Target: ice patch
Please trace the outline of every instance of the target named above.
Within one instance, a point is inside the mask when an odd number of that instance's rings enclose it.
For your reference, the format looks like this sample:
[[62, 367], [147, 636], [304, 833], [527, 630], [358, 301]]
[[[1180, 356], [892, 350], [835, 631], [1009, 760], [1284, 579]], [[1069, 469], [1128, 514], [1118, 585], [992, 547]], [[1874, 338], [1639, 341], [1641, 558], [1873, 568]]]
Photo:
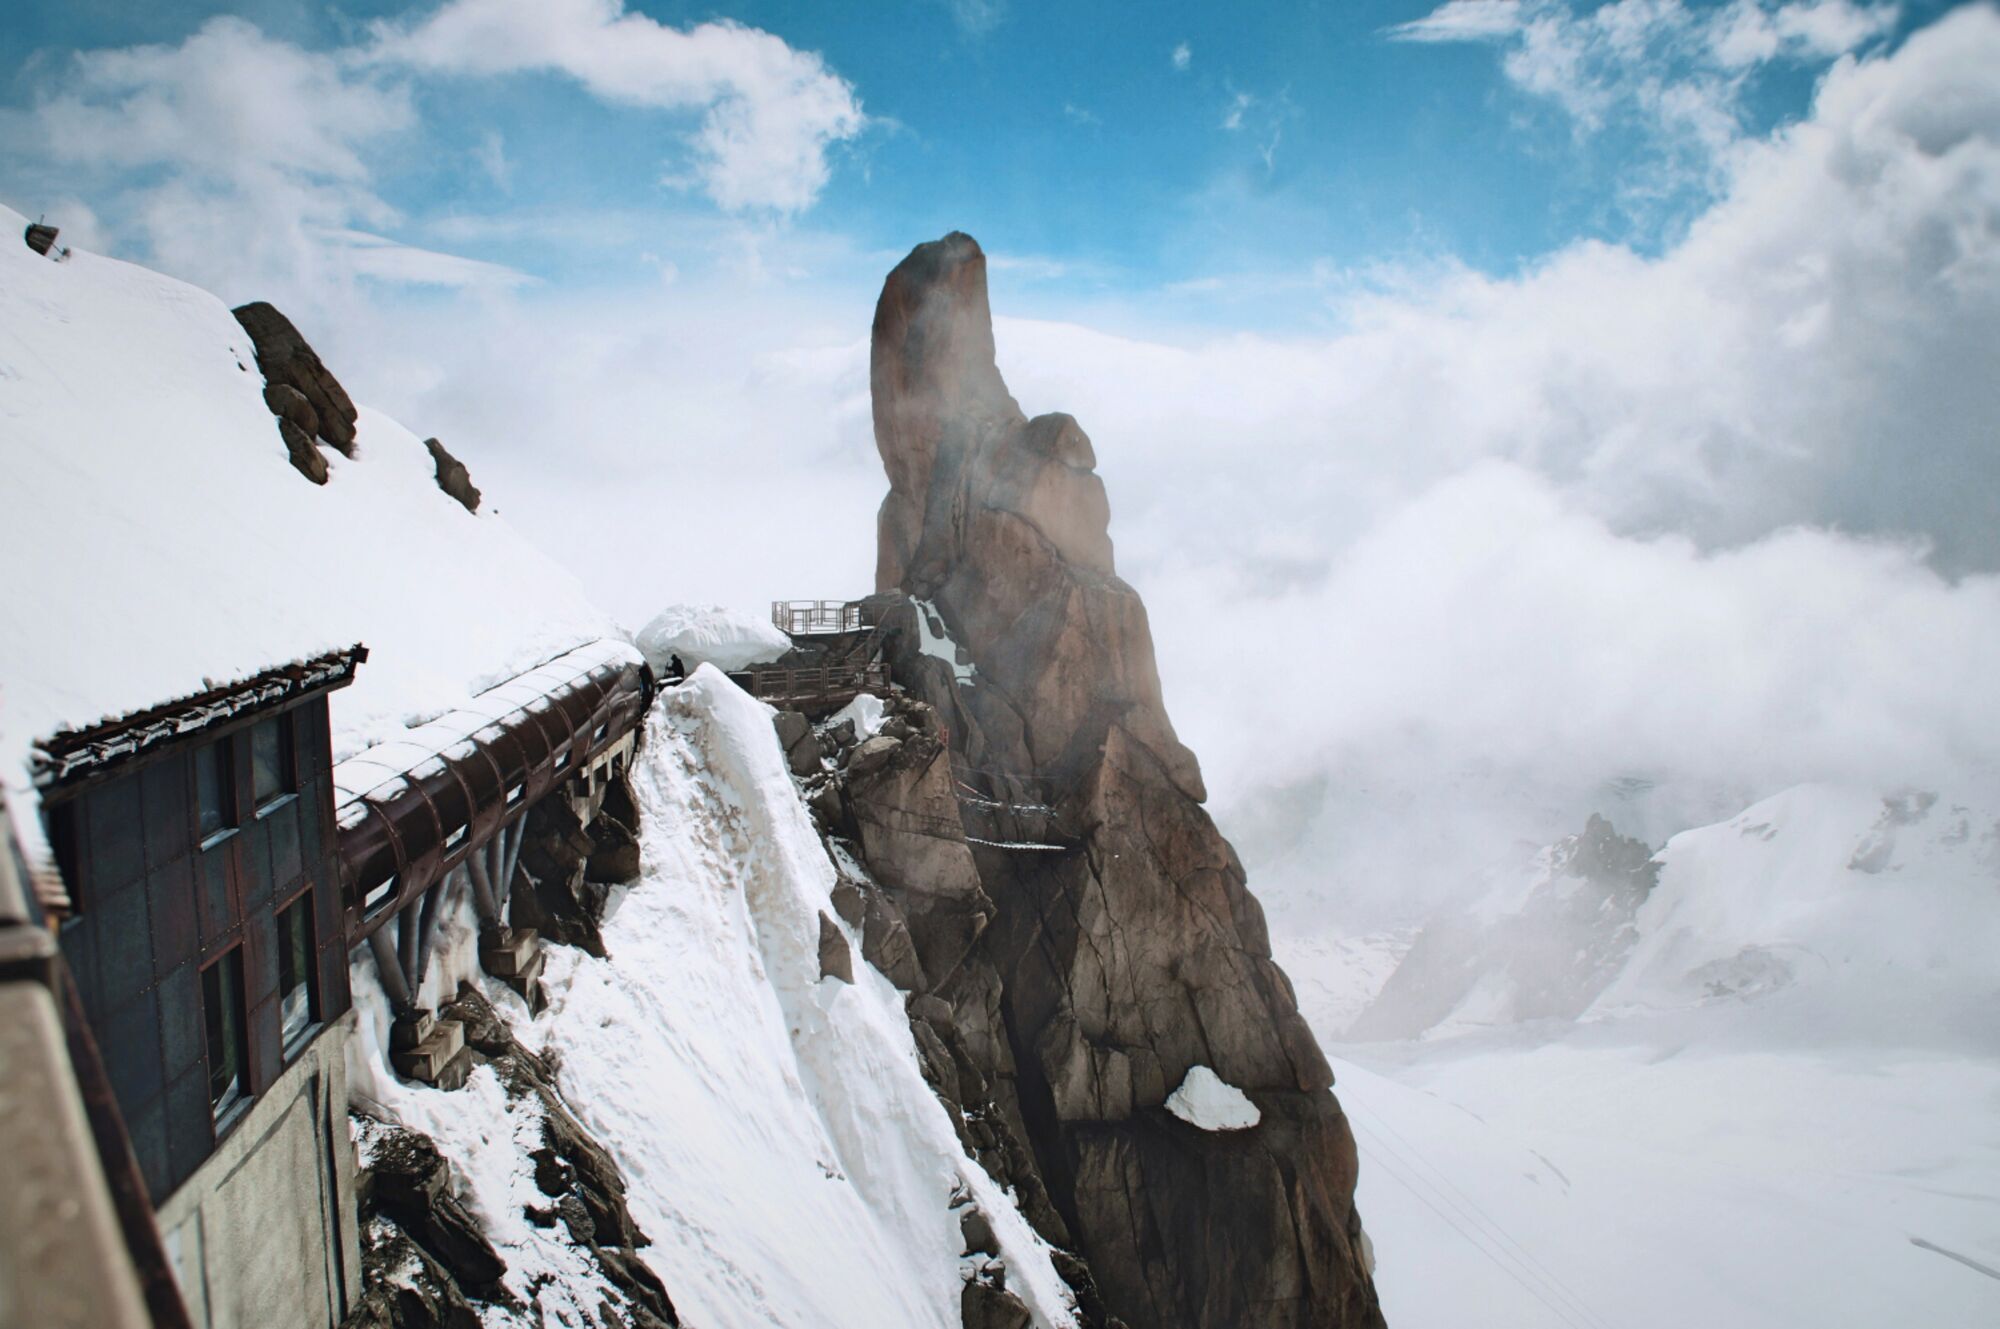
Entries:
[[912, 602], [917, 610], [921, 652], [950, 666], [957, 682], [968, 685], [975, 682], [976, 665], [960, 662], [958, 646], [944, 629], [943, 621], [933, 603], [913, 598]]
[[1256, 1126], [1261, 1119], [1261, 1112], [1241, 1090], [1223, 1081], [1208, 1066], [1192, 1066], [1180, 1086], [1165, 1102], [1168, 1110], [1182, 1120], [1201, 1129], [1220, 1132], [1246, 1129]]

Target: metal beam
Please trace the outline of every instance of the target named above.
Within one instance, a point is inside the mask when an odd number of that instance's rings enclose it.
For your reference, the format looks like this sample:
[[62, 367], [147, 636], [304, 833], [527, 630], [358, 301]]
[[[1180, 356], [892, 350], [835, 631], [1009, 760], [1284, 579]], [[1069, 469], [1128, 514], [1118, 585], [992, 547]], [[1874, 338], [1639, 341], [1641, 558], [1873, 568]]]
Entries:
[[483, 925], [496, 928], [504, 926], [506, 921], [501, 918], [498, 903], [485, 860], [486, 850], [491, 846], [484, 846], [479, 850], [467, 855], [463, 865], [471, 882], [476, 910]]
[[380, 980], [393, 1008], [399, 1012], [410, 1009], [415, 1003], [406, 984], [396, 951], [385, 927], [377, 929], [367, 939], [375, 959]]

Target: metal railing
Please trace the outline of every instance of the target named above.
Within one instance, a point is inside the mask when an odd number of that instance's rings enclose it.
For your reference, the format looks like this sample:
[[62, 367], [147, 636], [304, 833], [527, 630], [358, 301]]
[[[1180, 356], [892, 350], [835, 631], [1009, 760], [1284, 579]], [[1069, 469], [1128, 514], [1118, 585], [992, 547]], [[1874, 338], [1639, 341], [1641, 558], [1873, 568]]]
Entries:
[[731, 674], [730, 678], [752, 696], [765, 701], [814, 701], [853, 696], [863, 692], [886, 693], [889, 687], [889, 672], [886, 663], [876, 662], [864, 665], [843, 665], [796, 668], [762, 667]]
[[794, 601], [773, 601], [772, 606], [772, 623], [790, 636], [832, 635], [862, 631], [879, 625], [879, 612], [876, 606], [859, 601], [798, 600]]

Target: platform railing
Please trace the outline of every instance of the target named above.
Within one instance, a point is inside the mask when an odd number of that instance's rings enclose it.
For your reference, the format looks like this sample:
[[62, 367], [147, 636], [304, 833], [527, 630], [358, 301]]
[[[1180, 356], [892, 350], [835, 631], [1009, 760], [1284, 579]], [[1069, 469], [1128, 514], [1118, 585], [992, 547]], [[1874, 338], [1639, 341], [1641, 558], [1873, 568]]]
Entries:
[[889, 672], [886, 664], [876, 662], [868, 664], [794, 668], [760, 667], [732, 674], [730, 678], [754, 697], [767, 701], [811, 701], [843, 696], [850, 697], [863, 692], [886, 693], [889, 686]]
[[832, 635], [862, 631], [879, 625], [879, 616], [874, 606], [860, 601], [799, 600], [795, 601], [773, 601], [772, 606], [772, 623], [790, 636]]

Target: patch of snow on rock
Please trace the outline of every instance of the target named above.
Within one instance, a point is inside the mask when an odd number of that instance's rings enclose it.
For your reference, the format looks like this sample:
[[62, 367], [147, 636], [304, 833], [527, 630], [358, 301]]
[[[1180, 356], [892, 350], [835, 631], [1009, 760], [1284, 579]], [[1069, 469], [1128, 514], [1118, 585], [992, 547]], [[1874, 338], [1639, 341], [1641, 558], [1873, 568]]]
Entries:
[[856, 740], [864, 740], [875, 735], [881, 729], [885, 716], [883, 703], [880, 698], [868, 693], [862, 693], [826, 721], [829, 726], [836, 726], [842, 722], [851, 720], [854, 724]]
[[701, 663], [710, 663], [725, 673], [776, 660], [792, 647], [791, 639], [768, 620], [718, 606], [671, 605], [654, 617], [635, 637], [636, 644], [656, 671], [666, 670], [673, 656], [678, 655], [689, 674]]
[[1180, 1086], [1165, 1102], [1168, 1110], [1183, 1121], [1204, 1130], [1221, 1132], [1246, 1129], [1256, 1126], [1261, 1119], [1261, 1112], [1242, 1091], [1224, 1081], [1205, 1065], [1192, 1066]]

